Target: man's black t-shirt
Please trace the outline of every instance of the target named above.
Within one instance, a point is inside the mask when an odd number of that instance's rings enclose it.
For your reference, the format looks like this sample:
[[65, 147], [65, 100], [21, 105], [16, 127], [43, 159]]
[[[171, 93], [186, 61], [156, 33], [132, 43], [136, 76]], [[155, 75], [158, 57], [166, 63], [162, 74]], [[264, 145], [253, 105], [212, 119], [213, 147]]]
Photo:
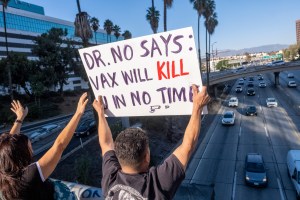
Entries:
[[171, 154], [162, 164], [156, 167], [151, 167], [148, 172], [144, 173], [136, 174], [126, 174], [121, 171], [121, 167], [116, 156], [114, 151], [109, 151], [104, 154], [103, 160], [103, 165], [102, 169], [103, 173], [102, 184], [102, 190], [105, 197], [110, 200], [131, 199], [135, 200], [154, 199], [172, 199], [177, 189], [184, 178], [185, 177], [185, 173], [182, 165], [175, 155]]

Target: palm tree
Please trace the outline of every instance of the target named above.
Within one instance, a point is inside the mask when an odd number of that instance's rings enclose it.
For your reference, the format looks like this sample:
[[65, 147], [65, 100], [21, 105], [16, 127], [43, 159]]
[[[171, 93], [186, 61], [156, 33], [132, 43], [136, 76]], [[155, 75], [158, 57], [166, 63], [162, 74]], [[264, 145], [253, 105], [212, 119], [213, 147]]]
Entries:
[[200, 21], [201, 17], [203, 14], [205, 10], [206, 5], [206, 1], [208, 0], [190, 0], [191, 3], [193, 3], [193, 8], [197, 11], [198, 15], [198, 51], [199, 61], [199, 65], [201, 77], [202, 77], [202, 69], [201, 56], [200, 39]]
[[130, 31], [127, 30], [126, 29], [122, 35], [126, 41], [126, 39], [131, 39], [132, 37], [132, 35]]
[[208, 32], [208, 24], [210, 20], [210, 19], [214, 13], [215, 9], [215, 1], [213, 0], [207, 0], [205, 9], [204, 14], [205, 20], [205, 24], [204, 22], [206, 29], [206, 65], [207, 71], [206, 69], [207, 79], [207, 87], [209, 87], [209, 79], [210, 65], [209, 67], [210, 61], [210, 55], [208, 50], [208, 46], [211, 44], [208, 44], [208, 40], [207, 36]]
[[119, 36], [121, 35], [120, 30], [121, 32], [121, 28], [117, 25], [114, 25], [113, 28], [114, 34], [117, 40], [118, 40]]
[[[3, 17], [4, 25], [5, 42], [6, 48], [6, 57], [8, 57], [8, 46], [7, 35], [6, 20], [6, 16], [5, 9], [6, 9], [8, 4], [10, 0], [0, 0], [0, 1], [2, 4]], [[11, 69], [9, 65], [7, 65], [8, 73], [9, 87], [9, 91], [11, 98], [12, 101], [14, 99], [12, 89], [12, 82]]]
[[150, 7], [148, 8], [146, 18], [148, 22], [149, 20], [150, 26], [151, 24], [151, 28], [153, 32], [153, 33], [157, 33], [158, 26], [160, 13], [159, 12], [159, 11], [155, 9], [154, 4], [154, 0], [152, 0], [152, 7]]
[[208, 20], [206, 24], [205, 22], [206, 29], [207, 27], [208, 37], [208, 52], [210, 52], [211, 35], [213, 34], [217, 25], [218, 25], [217, 14], [215, 11], [209, 19]]
[[80, 4], [79, 0], [77, 0], [78, 14], [76, 14], [75, 23], [74, 22], [75, 28], [75, 36], [80, 37], [82, 40], [84, 48], [85, 46], [86, 48], [89, 44], [88, 42], [91, 37], [92, 39], [92, 32], [89, 21], [89, 15], [85, 12], [81, 12]]
[[164, 0], [164, 30], [166, 33], [167, 29], [167, 8], [171, 8], [173, 3], [173, 0]]
[[[111, 33], [113, 30], [113, 22], [111, 20], [107, 19], [106, 19], [104, 23], [104, 27], [103, 25], [105, 32], [106, 30], [107, 36], [107, 43], [108, 41], [108, 35], [111, 35]], [[110, 40], [111, 42], [111, 39]]]
[[90, 23], [92, 30], [93, 28], [95, 40], [96, 44], [97, 44], [96, 32], [98, 31], [100, 24], [99, 26], [99, 21], [96, 17], [92, 17], [94, 18], [91, 18]]

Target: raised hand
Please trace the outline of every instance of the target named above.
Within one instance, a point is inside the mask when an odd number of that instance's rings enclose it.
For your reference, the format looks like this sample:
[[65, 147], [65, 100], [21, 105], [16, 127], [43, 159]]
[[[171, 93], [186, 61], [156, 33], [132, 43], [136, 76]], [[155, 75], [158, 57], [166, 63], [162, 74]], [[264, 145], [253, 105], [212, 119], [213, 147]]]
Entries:
[[201, 109], [210, 101], [210, 97], [207, 92], [207, 87], [205, 86], [202, 87], [201, 92], [198, 91], [198, 87], [195, 85], [192, 86], [193, 92], [193, 108], [197, 110]]
[[98, 96], [98, 97], [97, 101], [96, 98], [93, 103], [93, 106], [95, 110], [96, 110], [99, 115], [104, 115], [104, 106], [105, 108], [102, 98], [102, 96]]
[[76, 113], [81, 115], [84, 114], [85, 109], [88, 101], [87, 96], [87, 92], [86, 92], [84, 93], [83, 93], [79, 100], [77, 107]]
[[11, 104], [12, 107], [10, 109], [16, 114], [17, 118], [17, 120], [19, 120], [23, 121], [26, 116], [27, 116], [28, 112], [28, 108], [26, 106], [24, 110], [24, 108], [19, 101], [20, 100], [13, 100]]

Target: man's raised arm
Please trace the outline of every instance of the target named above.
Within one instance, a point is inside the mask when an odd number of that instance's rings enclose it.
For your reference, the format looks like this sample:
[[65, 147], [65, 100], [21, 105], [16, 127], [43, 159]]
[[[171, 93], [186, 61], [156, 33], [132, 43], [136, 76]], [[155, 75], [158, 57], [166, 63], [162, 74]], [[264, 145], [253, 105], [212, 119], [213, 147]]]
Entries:
[[99, 122], [98, 123], [98, 133], [100, 146], [102, 151], [102, 155], [104, 155], [107, 151], [112, 150], [114, 150], [114, 144], [111, 131], [109, 126], [105, 117], [104, 110], [104, 105], [102, 100], [102, 96], [98, 96], [98, 100], [95, 99], [93, 103], [93, 106], [96, 111], [97, 111], [98, 115]]
[[187, 165], [197, 143], [201, 126], [201, 122], [200, 117], [204, 106], [209, 102], [210, 98], [207, 93], [206, 87], [203, 86], [201, 92], [198, 91], [198, 87], [195, 85], [193, 85], [193, 107], [192, 114], [186, 129], [184, 135], [182, 143], [179, 147], [177, 147], [173, 153], [179, 160], [182, 164], [185, 170], [186, 170]]

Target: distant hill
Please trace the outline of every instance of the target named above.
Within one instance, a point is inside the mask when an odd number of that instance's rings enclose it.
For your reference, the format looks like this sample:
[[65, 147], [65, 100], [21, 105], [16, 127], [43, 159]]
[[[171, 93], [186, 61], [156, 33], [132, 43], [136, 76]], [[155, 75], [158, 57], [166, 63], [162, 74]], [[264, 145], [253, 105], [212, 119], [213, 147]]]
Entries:
[[[237, 50], [223, 50], [220, 52], [218, 52], [218, 57], [232, 56], [235, 55], [242, 55], [247, 52], [249, 53], [253, 53], [266, 52], [266, 53], [274, 51], [278, 51], [289, 47], [291, 45], [277, 44], [273, 44], [271, 45], [267, 45], [256, 47], [248, 48]], [[222, 52], [223, 51], [225, 52]]]

